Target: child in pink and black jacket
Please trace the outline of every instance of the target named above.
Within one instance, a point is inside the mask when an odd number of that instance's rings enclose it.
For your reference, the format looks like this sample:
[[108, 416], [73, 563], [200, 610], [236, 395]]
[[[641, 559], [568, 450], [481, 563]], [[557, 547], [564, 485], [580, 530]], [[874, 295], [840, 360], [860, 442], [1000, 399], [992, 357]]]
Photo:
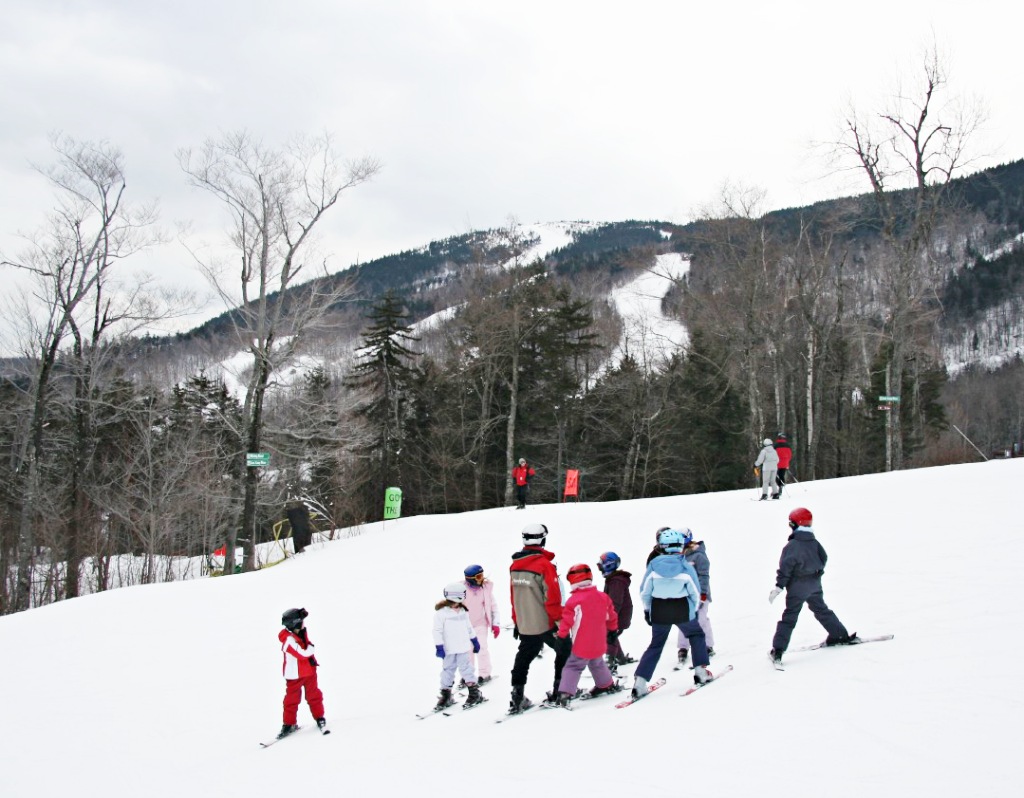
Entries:
[[595, 686], [590, 692], [592, 697], [615, 691], [617, 687], [604, 657], [609, 640], [613, 638], [618, 628], [618, 617], [609, 595], [594, 587], [592, 571], [587, 564], [576, 564], [569, 571], [567, 577], [571, 594], [563, 609], [558, 636], [563, 639], [572, 634], [572, 652], [562, 671], [556, 703], [560, 706], [567, 706], [569, 701], [575, 696], [583, 670], [588, 667], [594, 678]]

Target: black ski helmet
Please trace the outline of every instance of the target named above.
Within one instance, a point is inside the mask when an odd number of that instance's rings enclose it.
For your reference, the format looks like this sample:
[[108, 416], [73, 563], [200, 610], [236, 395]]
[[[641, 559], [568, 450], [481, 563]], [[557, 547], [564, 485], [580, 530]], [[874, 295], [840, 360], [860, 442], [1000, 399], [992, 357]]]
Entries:
[[285, 611], [282, 616], [282, 625], [290, 631], [295, 631], [302, 627], [304, 619], [308, 616], [308, 612], [303, 608], [292, 608]]

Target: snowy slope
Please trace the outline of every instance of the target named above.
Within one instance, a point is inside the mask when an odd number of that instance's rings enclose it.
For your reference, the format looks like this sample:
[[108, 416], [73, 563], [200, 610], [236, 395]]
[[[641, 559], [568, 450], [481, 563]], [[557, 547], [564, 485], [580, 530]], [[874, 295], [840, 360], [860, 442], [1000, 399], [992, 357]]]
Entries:
[[[783, 502], [753, 503], [754, 490], [615, 503], [555, 505], [407, 519], [376, 525], [256, 574], [122, 589], [0, 618], [1, 796], [236, 796], [276, 798], [284, 794], [377, 796], [538, 795], [889, 796], [1017, 796], [1024, 770], [1016, 750], [1022, 735], [1020, 563], [1024, 558], [1019, 506], [1024, 459], [832, 480], [792, 487]], [[484, 690], [491, 703], [463, 716], [413, 719], [433, 704], [439, 670], [430, 637], [433, 604], [467, 564], [479, 561], [493, 578], [507, 614], [507, 565], [524, 523], [546, 522], [561, 570], [614, 548], [638, 581], [657, 526], [689, 525], [707, 544], [712, 566], [716, 666], [735, 665], [729, 678], [688, 698], [678, 697], [690, 674], [671, 671], [668, 651], [655, 674], [669, 676], [669, 686], [638, 705], [618, 711], [605, 699], [569, 712], [544, 711], [495, 726], [506, 704], [514, 642], [507, 631], [493, 644], [499, 680]], [[799, 503], [815, 511], [817, 534], [831, 555], [825, 579], [826, 599], [852, 631], [896, 634], [892, 643], [787, 655], [787, 672], [775, 673], [765, 655], [781, 608], [766, 601], [786, 534], [785, 515]], [[276, 636], [281, 612], [292, 605], [309, 608], [332, 736], [304, 732], [266, 751], [256, 744], [278, 730], [283, 689]], [[550, 683], [552, 660], [549, 654], [531, 669], [528, 694], [538, 699]], [[643, 650], [648, 633], [639, 612], [623, 643], [636, 656]], [[793, 647], [822, 639], [821, 628], [806, 614], [796, 629]]]

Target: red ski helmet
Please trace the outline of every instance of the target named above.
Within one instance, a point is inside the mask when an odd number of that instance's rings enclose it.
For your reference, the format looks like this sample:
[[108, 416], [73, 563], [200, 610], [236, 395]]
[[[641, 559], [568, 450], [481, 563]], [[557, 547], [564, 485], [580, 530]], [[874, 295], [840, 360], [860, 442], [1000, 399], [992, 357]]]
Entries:
[[569, 570], [567, 576], [567, 580], [570, 585], [576, 585], [583, 582], [592, 581], [593, 577], [591, 568], [586, 564], [581, 563], [572, 566]]
[[796, 528], [797, 526], [808, 527], [812, 526], [812, 513], [808, 509], [800, 507], [793, 510], [789, 515], [789, 523], [792, 528]]

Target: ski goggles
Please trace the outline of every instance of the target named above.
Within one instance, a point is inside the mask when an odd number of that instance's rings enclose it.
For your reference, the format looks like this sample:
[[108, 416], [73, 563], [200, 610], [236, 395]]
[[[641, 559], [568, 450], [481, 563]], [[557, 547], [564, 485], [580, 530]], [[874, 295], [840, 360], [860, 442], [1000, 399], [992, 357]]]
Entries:
[[484, 574], [481, 570], [481, 572], [472, 576], [468, 577], [468, 581], [474, 582], [479, 585], [482, 585], [484, 578]]

